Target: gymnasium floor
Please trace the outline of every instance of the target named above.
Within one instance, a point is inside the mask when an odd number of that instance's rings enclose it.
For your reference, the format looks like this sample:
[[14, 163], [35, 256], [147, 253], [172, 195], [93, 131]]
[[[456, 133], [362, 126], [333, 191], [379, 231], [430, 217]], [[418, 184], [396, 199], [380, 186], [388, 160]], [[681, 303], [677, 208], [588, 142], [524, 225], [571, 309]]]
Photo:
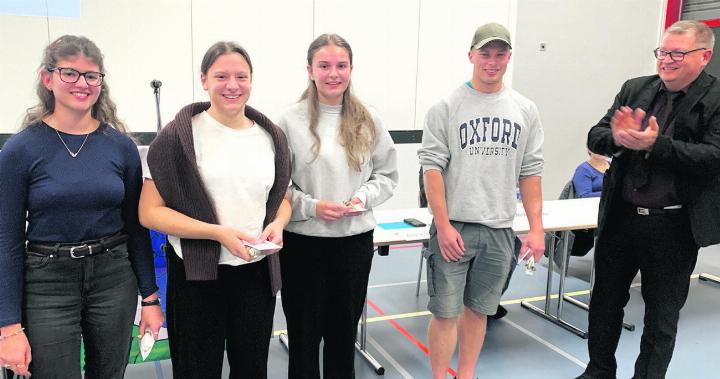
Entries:
[[[427, 298], [424, 280], [417, 298], [415, 292], [419, 258], [419, 246], [395, 246], [388, 256], [375, 256], [368, 293], [369, 307], [368, 343], [370, 352], [385, 368], [384, 377], [378, 374], [356, 353], [356, 378], [431, 378], [429, 362], [425, 352], [427, 344], [426, 334], [429, 317], [426, 311]], [[544, 294], [547, 270], [543, 263], [533, 276], [525, 275], [519, 266], [502, 301], [510, 312], [504, 319], [490, 321], [484, 347], [476, 371], [476, 376], [483, 378], [573, 378], [581, 373], [588, 360], [586, 341], [522, 308], [519, 299], [534, 298]], [[717, 330], [720, 317], [720, 285], [697, 279], [697, 273], [708, 273], [720, 276], [720, 245], [701, 250], [695, 272], [691, 280], [690, 295], [682, 312], [674, 357], [667, 378], [720, 377], [720, 366], [717, 362], [717, 353], [720, 349]], [[636, 324], [637, 328], [634, 332], [624, 330], [616, 356], [619, 364], [618, 378], [632, 377], [634, 361], [638, 351], [642, 327], [643, 305], [640, 292], [641, 277], [637, 277], [631, 293], [631, 299], [626, 309], [625, 321]], [[578, 293], [577, 298], [586, 302], [591, 258], [591, 254], [582, 258], [572, 258], [565, 290]], [[129, 365], [125, 378], [172, 378], [170, 361], [164, 361], [158, 365], [151, 363]], [[286, 378], [287, 356], [277, 337], [273, 337], [270, 350], [269, 378]], [[584, 330], [587, 325], [587, 313], [567, 303], [564, 307], [564, 317]], [[286, 328], [279, 300], [275, 320], [276, 333]], [[535, 299], [533, 303], [542, 308], [543, 300]]]

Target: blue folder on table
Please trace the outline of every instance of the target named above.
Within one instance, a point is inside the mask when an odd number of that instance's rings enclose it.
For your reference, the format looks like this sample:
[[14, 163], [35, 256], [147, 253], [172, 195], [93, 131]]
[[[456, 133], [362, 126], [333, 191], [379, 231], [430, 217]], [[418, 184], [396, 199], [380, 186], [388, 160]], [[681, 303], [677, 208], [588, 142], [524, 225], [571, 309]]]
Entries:
[[381, 227], [382, 228], [387, 230], [400, 229], [409, 228], [413, 228], [413, 226], [407, 223], [403, 222], [389, 222], [387, 223], [381, 223], [377, 225]]

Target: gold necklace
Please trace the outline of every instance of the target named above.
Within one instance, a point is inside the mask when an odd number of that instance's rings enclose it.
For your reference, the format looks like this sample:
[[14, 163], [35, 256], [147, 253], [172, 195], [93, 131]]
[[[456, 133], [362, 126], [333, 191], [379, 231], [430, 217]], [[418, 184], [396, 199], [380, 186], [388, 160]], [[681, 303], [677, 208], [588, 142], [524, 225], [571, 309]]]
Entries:
[[84, 139], [80, 147], [77, 151], [78, 152], [72, 152], [69, 148], [68, 146], [60, 135], [58, 131], [58, 130], [53, 128], [55, 131], [58, 137], [65, 148], [72, 158], [76, 158], [77, 156], [83, 148], [88, 138], [90, 133], [86, 134]]

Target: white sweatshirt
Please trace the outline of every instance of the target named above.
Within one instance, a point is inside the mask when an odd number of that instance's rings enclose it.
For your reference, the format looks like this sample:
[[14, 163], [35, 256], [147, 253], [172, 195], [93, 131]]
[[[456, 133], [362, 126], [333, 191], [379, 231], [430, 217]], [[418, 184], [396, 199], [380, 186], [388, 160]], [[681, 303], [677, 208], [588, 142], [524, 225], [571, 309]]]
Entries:
[[[287, 136], [292, 158], [292, 184], [290, 189], [293, 211], [291, 221], [285, 230], [304, 235], [334, 237], [355, 235], [374, 229], [376, 223], [371, 210], [390, 198], [398, 182], [397, 154], [390, 135], [372, 109], [369, 109], [375, 123], [376, 133], [375, 147], [371, 158], [363, 163], [360, 172], [349, 166], [344, 147], [339, 144], [338, 139], [341, 106], [331, 106], [320, 104], [320, 116], [317, 130], [321, 141], [321, 149], [315, 161], [312, 150], [314, 141], [310, 132], [306, 101], [301, 101], [289, 109], [277, 122]], [[335, 221], [326, 221], [315, 217], [316, 204], [320, 199], [341, 203], [354, 197], [358, 197], [369, 211], [359, 216], [348, 217]]]
[[483, 224], [495, 228], [511, 227], [516, 211], [515, 193], [519, 179], [530, 176], [541, 176], [543, 167], [542, 147], [543, 133], [538, 111], [534, 103], [506, 86], [499, 92], [488, 94], [479, 92], [464, 84], [429, 110], [426, 117], [421, 148], [418, 154], [423, 170], [441, 170], [444, 181], [449, 220]]

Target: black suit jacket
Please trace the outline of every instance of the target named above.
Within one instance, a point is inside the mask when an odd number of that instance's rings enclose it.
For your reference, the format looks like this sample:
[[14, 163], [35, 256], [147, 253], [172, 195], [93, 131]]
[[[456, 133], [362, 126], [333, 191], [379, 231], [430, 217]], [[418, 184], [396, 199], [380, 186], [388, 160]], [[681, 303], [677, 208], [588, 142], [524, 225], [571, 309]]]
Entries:
[[[677, 106], [673, 136], [659, 135], [647, 158], [651, 164], [662, 164], [670, 168], [677, 177], [678, 193], [689, 216], [694, 238], [699, 247], [720, 243], [720, 82], [713, 76], [703, 72], [692, 84]], [[594, 152], [614, 157], [609, 170], [605, 175], [599, 213], [598, 237], [602, 238], [604, 226], [613, 219], [617, 206], [622, 200], [622, 180], [628, 165], [629, 154], [622, 154], [626, 150], [614, 144], [610, 123], [613, 114], [621, 105], [648, 111], [661, 85], [661, 80], [658, 75], [630, 79], [625, 82], [605, 116], [588, 133], [588, 147]]]

